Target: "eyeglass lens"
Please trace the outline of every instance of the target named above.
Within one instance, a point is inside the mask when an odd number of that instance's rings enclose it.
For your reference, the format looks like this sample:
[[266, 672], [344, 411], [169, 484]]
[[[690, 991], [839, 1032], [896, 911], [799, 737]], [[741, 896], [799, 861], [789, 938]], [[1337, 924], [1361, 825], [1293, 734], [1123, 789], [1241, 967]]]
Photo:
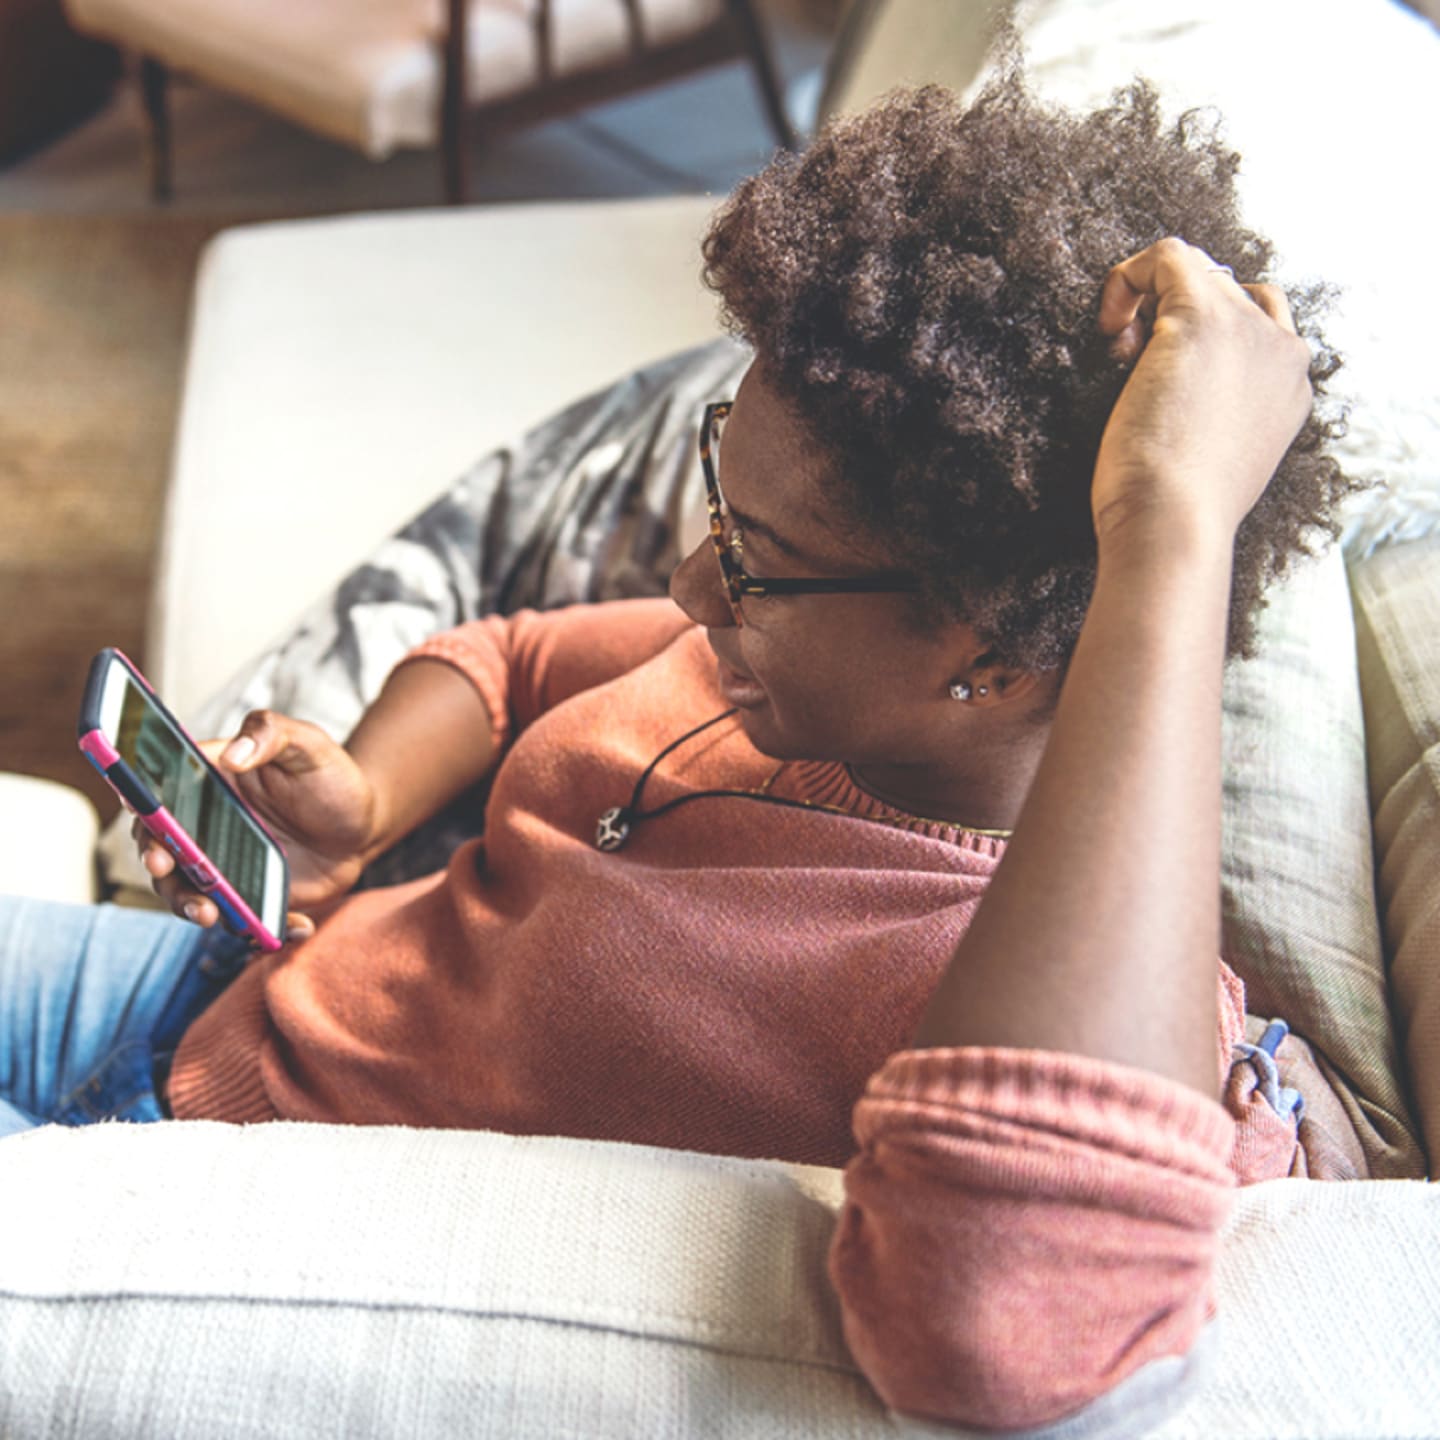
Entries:
[[720, 478], [720, 460], [725, 414], [721, 412], [712, 416], [710, 432], [710, 462], [719, 514], [720, 531], [716, 547], [725, 590], [737, 624], [743, 623], [740, 587], [742, 568], [740, 551], [730, 513], [725, 501]]

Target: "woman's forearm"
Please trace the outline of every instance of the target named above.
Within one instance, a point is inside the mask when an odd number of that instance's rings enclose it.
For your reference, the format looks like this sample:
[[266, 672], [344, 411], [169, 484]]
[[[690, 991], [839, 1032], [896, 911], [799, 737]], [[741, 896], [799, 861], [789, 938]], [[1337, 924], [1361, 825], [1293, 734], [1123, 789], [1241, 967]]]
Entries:
[[915, 1048], [968, 1045], [1033, 1048], [1082, 1054], [1155, 1071], [1212, 1095], [1216, 1094], [1216, 962], [1219, 940], [1220, 716], [1233, 535], [1136, 523], [1102, 543], [1096, 590], [1071, 665], [1045, 753], [1006, 854], [919, 1027]]
[[497, 757], [487, 707], [473, 684], [455, 667], [441, 660], [422, 658], [404, 664], [391, 674], [378, 698], [365, 713], [345, 745], [371, 783], [375, 797], [375, 826], [365, 854], [369, 862], [491, 771]]

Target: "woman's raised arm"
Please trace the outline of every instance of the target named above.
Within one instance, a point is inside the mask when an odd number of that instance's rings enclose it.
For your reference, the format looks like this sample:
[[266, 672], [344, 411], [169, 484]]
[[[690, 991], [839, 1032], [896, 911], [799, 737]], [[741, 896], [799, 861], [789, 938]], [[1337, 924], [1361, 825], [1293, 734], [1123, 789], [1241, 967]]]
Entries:
[[1170, 238], [1115, 267], [1104, 289], [1099, 323], [1121, 353], [1140, 354], [1102, 439], [1091, 496], [1099, 549], [1097, 582], [1043, 759], [1003, 861], [917, 1031], [914, 1047], [995, 1046], [1066, 1052], [1148, 1069], [1216, 1096], [1216, 961], [1219, 945], [1221, 687], [1235, 530], [1263, 490], [1310, 410], [1309, 349], [1296, 334], [1281, 292], [1268, 286], [1242, 287], [1197, 249]]
[[[1040, 767], [1002, 861], [923, 1018], [912, 1050], [892, 1057], [856, 1107], [857, 1156], [846, 1169], [846, 1202], [829, 1257], [850, 1347], [878, 1392], [896, 1411], [992, 1431], [1084, 1417], [1085, 1434], [1138, 1434], [1176, 1406], [1213, 1355], [1211, 1270], [1231, 1192], [1234, 1119], [1217, 1100], [1221, 686], [1235, 529], [1267, 483], [1311, 406], [1307, 347], [1294, 335], [1282, 297], [1267, 287], [1241, 287], [1192, 247], [1166, 240], [1117, 267], [1106, 284], [1099, 322], [1138, 362], [1107, 425], [1091, 491], [1100, 553], [1097, 582]], [[1238, 997], [1227, 990], [1227, 1033], [1235, 1030]]]

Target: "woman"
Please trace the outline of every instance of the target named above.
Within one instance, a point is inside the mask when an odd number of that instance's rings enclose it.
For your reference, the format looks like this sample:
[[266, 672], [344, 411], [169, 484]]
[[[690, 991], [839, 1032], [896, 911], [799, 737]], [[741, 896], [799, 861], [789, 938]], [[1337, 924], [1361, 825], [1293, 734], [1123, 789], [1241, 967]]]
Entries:
[[[1282, 1025], [1259, 1047], [1240, 1047], [1244, 996], [1218, 955], [1220, 674], [1226, 655], [1247, 651], [1263, 589], [1350, 488], [1325, 449], [1335, 430], [1313, 401], [1335, 362], [1313, 331], [1310, 302], [1260, 282], [1270, 250], [1236, 218], [1231, 153], [1193, 125], [1167, 134], [1144, 86], [1088, 118], [1043, 110], [1012, 68], [966, 111], [937, 89], [899, 94], [740, 186], [706, 237], [707, 276], [756, 357], [738, 390], [696, 418], [713, 534], [674, 571], [671, 599], [487, 618], [430, 640], [397, 669], [345, 747], [284, 715], [253, 713], [220, 760], [291, 853], [294, 945], [249, 965], [159, 847], [140, 842], [159, 894], [202, 929], [162, 917], [11, 904], [0, 954], [17, 1023], [0, 1071], [11, 1126], [116, 1116], [483, 1126], [846, 1165], [847, 1200], [830, 1257], [851, 1349], [894, 1408], [956, 1424], [1017, 1428], [1118, 1404], [1131, 1431], [1208, 1349], [1209, 1271], [1233, 1180], [1342, 1171], [1345, 1156], [1306, 1142], [1297, 1090], [1272, 1083]], [[350, 895], [367, 863], [493, 769], [486, 833], [436, 876]]]

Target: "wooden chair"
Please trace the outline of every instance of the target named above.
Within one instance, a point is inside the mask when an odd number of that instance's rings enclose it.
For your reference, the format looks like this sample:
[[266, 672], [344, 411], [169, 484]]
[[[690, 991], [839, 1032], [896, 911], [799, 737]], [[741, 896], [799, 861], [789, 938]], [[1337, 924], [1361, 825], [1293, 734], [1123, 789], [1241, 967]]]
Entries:
[[529, 125], [739, 57], [750, 61], [769, 122], [781, 147], [794, 148], [795, 140], [754, 0], [367, 0], [363, 4], [313, 0], [64, 0], [73, 27], [136, 53], [146, 133], [151, 193], [158, 202], [174, 193], [168, 90], [171, 72], [181, 72], [245, 98], [379, 160], [400, 148], [440, 146], [446, 200], [464, 202], [468, 143], [475, 116], [487, 136]]

